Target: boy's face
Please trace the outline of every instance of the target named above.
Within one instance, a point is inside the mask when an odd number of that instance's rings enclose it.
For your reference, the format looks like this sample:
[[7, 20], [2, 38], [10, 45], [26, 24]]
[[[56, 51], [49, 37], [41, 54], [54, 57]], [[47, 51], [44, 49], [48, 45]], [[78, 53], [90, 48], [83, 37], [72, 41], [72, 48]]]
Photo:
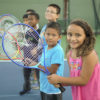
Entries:
[[24, 18], [23, 21], [23, 23], [28, 24], [28, 18]]
[[47, 28], [45, 32], [45, 38], [47, 43], [50, 48], [51, 46], [51, 48], [55, 46], [61, 38], [61, 37], [56, 29], [51, 28]]
[[39, 20], [33, 15], [29, 15], [28, 18], [28, 22], [30, 26], [35, 27], [36, 27], [36, 23], [37, 24]]
[[59, 14], [57, 14], [57, 9], [51, 6], [50, 6], [46, 9], [45, 14], [45, 18], [49, 21], [54, 21], [57, 22], [55, 21], [59, 18]]

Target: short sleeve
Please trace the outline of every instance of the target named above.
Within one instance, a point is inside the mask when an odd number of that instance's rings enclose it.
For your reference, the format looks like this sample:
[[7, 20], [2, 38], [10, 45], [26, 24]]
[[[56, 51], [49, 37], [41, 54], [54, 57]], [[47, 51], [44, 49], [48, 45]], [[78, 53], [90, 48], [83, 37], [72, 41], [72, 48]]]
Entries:
[[64, 59], [63, 52], [59, 51], [55, 51], [57, 52], [53, 53], [51, 60], [51, 64], [62, 64], [62, 63]]

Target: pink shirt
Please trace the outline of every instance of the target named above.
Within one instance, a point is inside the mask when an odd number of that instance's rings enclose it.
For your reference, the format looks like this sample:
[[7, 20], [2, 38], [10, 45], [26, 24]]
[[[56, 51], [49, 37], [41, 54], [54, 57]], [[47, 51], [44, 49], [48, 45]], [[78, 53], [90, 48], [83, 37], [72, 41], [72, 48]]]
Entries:
[[[100, 64], [99, 63], [95, 65], [97, 66], [95, 66], [94, 71], [87, 85], [83, 86], [72, 86], [72, 92], [73, 100], [100, 100]], [[70, 76], [72, 77], [76, 77], [80, 76], [80, 74], [82, 67], [82, 58], [81, 57], [77, 59], [73, 59], [71, 56], [71, 54], [70, 52], [69, 62], [71, 69]]]

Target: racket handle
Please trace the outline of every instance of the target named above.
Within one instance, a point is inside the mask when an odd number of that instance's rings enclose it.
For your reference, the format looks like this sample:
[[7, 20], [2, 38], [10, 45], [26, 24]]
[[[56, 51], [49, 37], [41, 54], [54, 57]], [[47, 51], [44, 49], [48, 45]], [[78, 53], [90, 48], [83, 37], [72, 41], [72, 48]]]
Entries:
[[[59, 88], [62, 93], [66, 90], [65, 89], [62, 85], [61, 83], [57, 83], [61, 86]], [[52, 73], [49, 73], [49, 75], [52, 75]]]
[[65, 89], [62, 85], [61, 83], [57, 83], [61, 86], [59, 88], [62, 93], [66, 90]]

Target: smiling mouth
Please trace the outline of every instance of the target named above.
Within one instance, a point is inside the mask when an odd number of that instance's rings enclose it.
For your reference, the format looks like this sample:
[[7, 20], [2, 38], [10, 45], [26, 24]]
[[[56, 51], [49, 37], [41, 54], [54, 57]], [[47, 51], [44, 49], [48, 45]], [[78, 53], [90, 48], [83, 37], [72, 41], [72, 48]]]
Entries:
[[52, 41], [49, 41], [47, 42], [52, 43]]
[[72, 45], [77, 45], [77, 43], [69, 43]]
[[71, 42], [71, 44], [77, 44], [75, 42]]

